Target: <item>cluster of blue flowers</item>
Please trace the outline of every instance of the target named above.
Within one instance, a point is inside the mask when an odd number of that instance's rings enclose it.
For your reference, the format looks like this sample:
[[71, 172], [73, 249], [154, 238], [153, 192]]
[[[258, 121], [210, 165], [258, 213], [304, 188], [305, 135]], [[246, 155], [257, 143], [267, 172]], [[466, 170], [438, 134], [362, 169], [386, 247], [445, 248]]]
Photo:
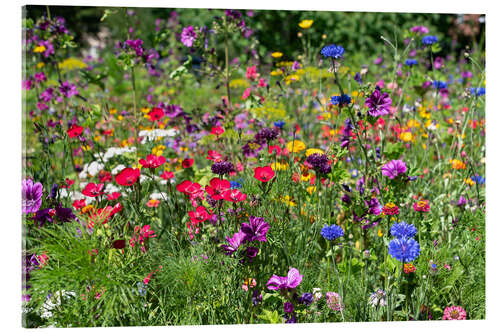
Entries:
[[285, 122], [281, 120], [274, 122], [274, 126], [279, 128], [282, 129], [283, 129], [283, 128], [285, 124]]
[[480, 96], [485, 95], [485, 88], [481, 87], [479, 88], [469, 88], [470, 93], [475, 96]]
[[415, 240], [413, 238], [417, 232], [417, 230], [415, 226], [411, 224], [407, 224], [405, 221], [400, 223], [395, 223], [391, 228], [391, 235], [396, 238], [390, 241], [388, 251], [391, 256], [398, 260], [402, 262], [410, 262], [414, 260], [419, 256], [420, 252], [420, 248], [419, 243]]
[[344, 48], [340, 46], [334, 45], [336, 44], [332, 44], [323, 47], [320, 53], [326, 58], [329, 58], [338, 59], [342, 57], [344, 53]]
[[346, 94], [341, 94], [343, 95], [336, 95], [332, 96], [330, 102], [334, 105], [339, 105], [343, 106], [351, 104], [351, 98], [350, 96]]
[[431, 45], [438, 42], [438, 40], [437, 36], [429, 35], [422, 37], [422, 44], [427, 45]]
[[337, 225], [333, 225], [329, 226], [325, 224], [320, 233], [322, 237], [330, 241], [332, 241], [344, 235], [344, 231], [341, 227]]
[[418, 61], [415, 59], [407, 59], [405, 62], [406, 65], [410, 67], [411, 67], [418, 64]]
[[442, 81], [433, 81], [433, 84], [434, 88], [439, 89], [446, 89], [447, 87], [447, 83]]

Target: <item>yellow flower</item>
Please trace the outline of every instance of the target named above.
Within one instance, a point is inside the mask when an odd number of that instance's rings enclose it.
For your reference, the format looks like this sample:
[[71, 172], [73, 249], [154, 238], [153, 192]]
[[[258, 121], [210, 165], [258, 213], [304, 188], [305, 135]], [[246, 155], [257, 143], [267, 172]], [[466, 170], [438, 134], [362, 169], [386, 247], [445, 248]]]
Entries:
[[316, 153], [320, 154], [324, 154], [324, 151], [320, 149], [314, 148], [310, 148], [306, 150], [305, 154], [307, 157], [312, 154]]
[[427, 148], [426, 144], [422, 144], [422, 148], [425, 149]]
[[306, 146], [302, 141], [296, 140], [292, 140], [294, 141], [290, 141], [287, 145], [287, 150], [288, 148], [289, 152], [296, 153], [301, 151], [305, 149], [306, 147]]
[[400, 139], [403, 141], [408, 142], [412, 140], [413, 138], [413, 136], [411, 132], [404, 132], [400, 134]]
[[150, 108], [144, 107], [142, 107], [141, 110], [142, 113], [148, 114], [150, 112]]
[[94, 141], [98, 141], [102, 138], [101, 137], [100, 135], [96, 135], [94, 138]]
[[290, 75], [289, 75], [285, 77], [285, 83], [288, 85], [290, 85], [290, 83], [294, 82], [299, 80], [301, 78], [298, 75], [294, 74]]
[[81, 211], [84, 214], [93, 209], [94, 208], [93, 205], [88, 205], [84, 207], [83, 207]]
[[313, 192], [316, 192], [316, 186], [311, 186], [307, 187], [306, 191], [310, 194], [312, 195]]
[[110, 114], [113, 115], [117, 113], [117, 109], [115, 108], [111, 108], [109, 111]]
[[282, 70], [280, 69], [276, 69], [278, 70], [271, 71], [270, 75], [273, 76], [278, 76], [283, 74]]
[[69, 71], [75, 69], [82, 69], [87, 68], [87, 64], [85, 63], [81, 60], [76, 58], [71, 58], [71, 57], [66, 59], [58, 64], [58, 67], [64, 71]]
[[286, 170], [288, 168], [288, 164], [284, 163], [277, 162], [273, 163], [271, 165], [272, 170]]
[[281, 201], [287, 205], [287, 206], [291, 206], [292, 207], [296, 206], [296, 204], [290, 196], [286, 195], [285, 196], [281, 198]]
[[270, 55], [274, 58], [279, 58], [283, 56], [284, 55], [280, 52], [274, 52]]
[[314, 21], [312, 20], [303, 20], [299, 23], [299, 27], [303, 29], [309, 29], [312, 25]]
[[91, 150], [91, 147], [88, 145], [83, 145], [82, 148], [84, 151], [88, 151]]
[[124, 118], [123, 117], [122, 115], [118, 115], [117, 119], [120, 121]]
[[155, 156], [159, 156], [163, 155], [163, 151], [167, 148], [163, 145], [159, 145], [155, 147], [152, 150], [152, 154], [157, 155]]
[[379, 228], [377, 233], [378, 237], [382, 237], [383, 235], [382, 230]]
[[420, 122], [414, 119], [410, 119], [409, 121], [408, 119], [407, 126], [410, 128], [414, 127], [418, 127], [419, 129], [420, 125]]
[[248, 143], [250, 149], [255, 150], [259, 148], [261, 146], [257, 143]]
[[45, 63], [41, 62], [39, 62], [39, 64], [38, 62], [36, 66], [37, 68], [38, 69], [39, 69], [45, 66]]
[[245, 87], [245, 88], [249, 86], [249, 84], [246, 80], [242, 79], [233, 79], [232, 81], [231, 79], [229, 86], [232, 88]]
[[305, 182], [310, 180], [311, 176], [311, 174], [307, 173], [306, 175], [302, 174], [301, 173], [301, 178], [300, 180]]
[[33, 52], [38, 53], [42, 53], [46, 51], [46, 50], [45, 46], [41, 45], [39, 45], [35, 47], [33, 51]]
[[464, 182], [469, 185], [471, 186], [475, 185], [475, 182], [470, 179], [472, 178], [467, 178], [469, 179], [464, 179]]

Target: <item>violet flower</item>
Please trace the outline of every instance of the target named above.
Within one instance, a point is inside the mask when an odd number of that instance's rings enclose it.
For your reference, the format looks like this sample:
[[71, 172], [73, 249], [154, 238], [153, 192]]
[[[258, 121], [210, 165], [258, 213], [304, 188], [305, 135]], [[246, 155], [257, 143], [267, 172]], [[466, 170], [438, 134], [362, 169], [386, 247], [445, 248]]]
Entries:
[[227, 242], [228, 241], [229, 245], [224, 244], [220, 246], [224, 249], [226, 255], [230, 255], [237, 251], [240, 246], [245, 242], [245, 238], [246, 234], [241, 231], [243, 230], [241, 230], [234, 234], [232, 238], [226, 237]]
[[43, 186], [40, 182], [35, 183], [30, 179], [26, 179], [22, 181], [22, 210], [23, 214], [36, 213], [39, 209], [42, 203], [43, 190]]
[[369, 109], [368, 114], [374, 117], [377, 117], [389, 114], [390, 112], [390, 108], [392, 101], [387, 92], [381, 93], [380, 89], [377, 85], [375, 89], [370, 96], [366, 99], [365, 104]]
[[258, 217], [250, 216], [249, 221], [251, 223], [242, 223], [241, 228], [241, 232], [245, 233], [245, 241], [256, 241], [267, 242], [266, 235], [269, 228], [269, 224], [265, 222], [264, 218]]
[[401, 160], [393, 160], [382, 166], [381, 170], [383, 175], [388, 177], [391, 179], [393, 179], [401, 174], [405, 173], [407, 170], [406, 164]]
[[291, 268], [288, 273], [286, 277], [281, 277], [273, 274], [266, 284], [267, 288], [271, 290], [284, 290], [296, 288], [301, 282], [303, 277], [296, 268]]
[[189, 26], [184, 28], [181, 34], [181, 42], [187, 47], [192, 47], [194, 42], [196, 39], [197, 35], [192, 26]]

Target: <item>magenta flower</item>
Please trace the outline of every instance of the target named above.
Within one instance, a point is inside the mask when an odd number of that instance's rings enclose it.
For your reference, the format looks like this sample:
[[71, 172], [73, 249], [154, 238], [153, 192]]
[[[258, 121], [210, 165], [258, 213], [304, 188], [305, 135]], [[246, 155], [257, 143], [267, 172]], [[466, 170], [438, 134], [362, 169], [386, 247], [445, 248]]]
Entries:
[[266, 223], [262, 217], [258, 217], [250, 216], [249, 221], [251, 223], [242, 223], [241, 227], [241, 231], [245, 234], [245, 241], [256, 241], [267, 242], [266, 234], [270, 226]]
[[246, 234], [240, 230], [238, 232], [234, 234], [232, 238], [226, 237], [227, 242], [228, 241], [229, 245], [224, 244], [220, 246], [226, 251], [225, 255], [230, 255], [237, 251], [240, 246], [241, 245], [245, 242], [245, 238]]
[[389, 114], [392, 101], [387, 92], [381, 93], [380, 89], [377, 85], [375, 89], [370, 96], [366, 99], [365, 104], [369, 109], [368, 114], [374, 117], [377, 117]]
[[393, 160], [382, 166], [381, 170], [383, 175], [388, 177], [391, 179], [393, 179], [401, 174], [405, 173], [407, 170], [406, 164], [401, 160]]
[[63, 96], [64, 95], [67, 98], [69, 98], [73, 96], [78, 94], [75, 84], [71, 84], [67, 81], [64, 81], [59, 88], [59, 90]]
[[181, 41], [184, 45], [188, 47], [192, 47], [194, 42], [196, 39], [197, 35], [192, 26], [189, 26], [184, 28], [181, 34]]
[[32, 213], [36, 213], [39, 209], [42, 203], [43, 190], [43, 186], [40, 182], [35, 183], [30, 179], [22, 180], [22, 212], [25, 214]]
[[466, 320], [466, 311], [460, 306], [452, 306], [450, 307], [446, 307], [443, 313], [443, 320]]
[[278, 276], [273, 274], [266, 284], [269, 290], [283, 290], [296, 288], [301, 282], [303, 277], [296, 268], [291, 268], [289, 271], [287, 276], [283, 277]]

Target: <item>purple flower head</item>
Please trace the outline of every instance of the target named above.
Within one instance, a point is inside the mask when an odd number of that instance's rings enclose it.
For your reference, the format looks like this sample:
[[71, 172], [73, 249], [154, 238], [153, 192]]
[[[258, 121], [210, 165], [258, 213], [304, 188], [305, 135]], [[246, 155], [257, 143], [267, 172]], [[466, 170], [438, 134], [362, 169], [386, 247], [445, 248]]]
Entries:
[[221, 246], [226, 252], [225, 255], [230, 255], [237, 251], [241, 244], [242, 245], [245, 241], [245, 232], [244, 234], [241, 230], [234, 234], [232, 238], [226, 237], [227, 242], [228, 241], [229, 245], [225, 244]]
[[25, 214], [32, 213], [36, 213], [39, 209], [42, 203], [43, 190], [43, 186], [40, 182], [35, 183], [30, 179], [26, 179], [22, 181], [22, 212]]
[[341, 147], [342, 148], [348, 147], [352, 133], [352, 131], [353, 127], [349, 117], [345, 121], [344, 125], [344, 129], [342, 130]]
[[388, 177], [391, 179], [393, 179], [401, 174], [405, 173], [407, 170], [406, 164], [401, 160], [393, 160], [382, 166], [381, 170], [383, 175]]
[[187, 47], [192, 47], [194, 42], [196, 39], [197, 35], [195, 31], [194, 30], [193, 26], [189, 26], [184, 28], [181, 34], [181, 42]]
[[50, 102], [54, 96], [54, 89], [50, 87], [41, 93], [39, 99], [45, 102]]
[[275, 139], [279, 136], [279, 132], [280, 131], [275, 128], [263, 128], [259, 130], [259, 132], [255, 135], [255, 139], [259, 142], [265, 141], [269, 142]]
[[246, 256], [249, 260], [249, 262], [252, 262], [253, 258], [255, 258], [257, 255], [259, 251], [259, 249], [255, 247], [247, 247], [246, 252]]
[[215, 174], [221, 175], [228, 174], [234, 171], [234, 166], [231, 162], [227, 161], [218, 161], [220, 162], [215, 162], [211, 167], [212, 172]]
[[413, 237], [417, 233], [417, 229], [416, 228], [413, 224], [409, 224], [405, 222], [401, 222], [399, 223], [394, 223], [391, 228], [390, 230], [391, 234], [393, 237], [402, 238], [409, 238]]
[[294, 307], [293, 304], [287, 301], [287, 302], [284, 303], [284, 309], [285, 313], [290, 313], [294, 311]]
[[59, 88], [60, 93], [66, 97], [67, 98], [69, 98], [73, 96], [78, 94], [75, 84], [71, 84], [67, 81], [64, 81]]
[[381, 93], [380, 88], [377, 86], [370, 96], [366, 99], [365, 104], [369, 109], [368, 114], [374, 117], [377, 117], [389, 114], [390, 110], [389, 109], [392, 103], [392, 101], [387, 92]]
[[48, 80], [47, 79], [44, 73], [45, 72], [37, 72], [39, 73], [35, 73], [34, 78], [35, 76], [35, 81], [38, 83]]
[[251, 216], [249, 218], [249, 223], [242, 223], [241, 228], [241, 232], [245, 233], [245, 241], [256, 241], [267, 242], [266, 235], [269, 228], [269, 224], [265, 222], [264, 218]]
[[456, 206], [460, 207], [465, 205], [467, 202], [467, 200], [462, 196], [461, 195], [457, 203], [456, 202]]
[[369, 202], [366, 202], [366, 203], [369, 208], [368, 212], [370, 213], [368, 214], [379, 215], [381, 212], [381, 206], [377, 198], [371, 198]]
[[184, 112], [181, 106], [177, 105], [169, 105], [165, 106], [165, 116], [169, 117], [170, 118], [175, 118], [184, 115]]
[[281, 277], [273, 274], [266, 284], [267, 288], [271, 290], [286, 290], [296, 288], [301, 282], [303, 277], [296, 268], [291, 268], [288, 273], [286, 277]]
[[429, 33], [429, 29], [425, 26], [415, 26], [410, 29], [411, 32], [415, 32], [421, 35], [424, 34]]
[[312, 293], [303, 293], [301, 297], [299, 297], [298, 302], [307, 306], [309, 306], [314, 301], [314, 297]]
[[143, 55], [144, 51], [142, 47], [143, 43], [144, 42], [140, 39], [135, 39], [137, 40], [126, 40], [125, 42], [126, 46], [127, 46], [135, 51], [137, 57], [141, 57]]

